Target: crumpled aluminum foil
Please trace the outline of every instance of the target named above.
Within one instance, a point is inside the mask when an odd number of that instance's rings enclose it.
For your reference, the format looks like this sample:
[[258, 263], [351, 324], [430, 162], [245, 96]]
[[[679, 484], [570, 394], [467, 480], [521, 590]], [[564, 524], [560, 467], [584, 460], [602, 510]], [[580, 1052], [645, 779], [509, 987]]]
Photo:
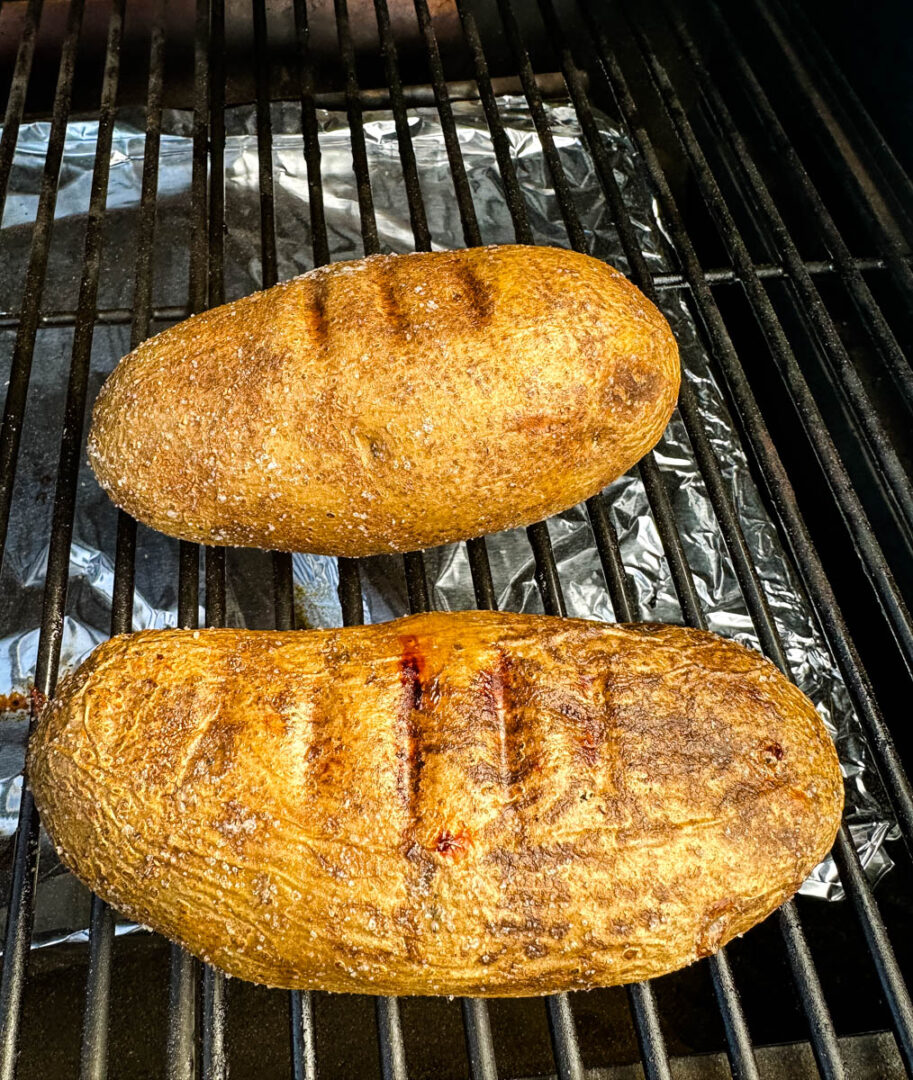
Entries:
[[[799, 685], [812, 698], [836, 740], [846, 779], [849, 826], [870, 878], [877, 879], [893, 864], [883, 845], [894, 829], [847, 693], [749, 473], [748, 464], [682, 295], [670, 289], [661, 296], [723, 473], [735, 496], [743, 527]], [[62, 412], [73, 333], [69, 327], [39, 329], [6, 557], [0, 576], [0, 692], [27, 693], [34, 671]], [[751, 646], [760, 647], [681, 421], [676, 414], [655, 452], [665, 477], [686, 551], [711, 629]], [[116, 515], [83, 461], [74, 530], [61, 669], [73, 666], [109, 633]], [[227, 113], [225, 289], [229, 300], [261, 287], [258, 161], [253, 108], [242, 107]], [[98, 307], [128, 308], [131, 296], [144, 142], [141, 119], [123, 115], [114, 134]], [[160, 153], [154, 299], [157, 308], [187, 304], [190, 147], [188, 115], [168, 112]], [[682, 616], [637, 469], [607, 488], [607, 501], [642, 619], [681, 623]], [[68, 128], [43, 311], [75, 309], [97, 127], [82, 121]], [[312, 267], [307, 182], [297, 106], [273, 105], [273, 160], [280, 279]], [[17, 311], [49, 132], [48, 124], [34, 123], [20, 132], [0, 239], [6, 256], [0, 271], [0, 310]], [[593, 253], [626, 270], [623, 252], [571, 106], [552, 103], [547, 112]], [[613, 612], [584, 508], [575, 507], [548, 522], [570, 615], [611, 620]], [[319, 117], [324, 197], [333, 259], [363, 255], [348, 127], [344, 115], [323, 112]], [[537, 243], [569, 245], [533, 122], [522, 99], [504, 98], [499, 102]], [[476, 101], [454, 104], [463, 156], [485, 243], [511, 242], [514, 238], [484, 113]], [[390, 114], [365, 115], [365, 130], [379, 234], [385, 251], [409, 251], [413, 245], [394, 125]], [[434, 109], [410, 110], [411, 129], [434, 247], [464, 246], [441, 128]], [[89, 894], [57, 861], [46, 837], [42, 840], [35, 945], [85, 939]], [[177, 544], [141, 527], [138, 544], [134, 628], [176, 624]], [[0, 700], [0, 890], [9, 889], [27, 723], [15, 699]], [[604, 117], [598, 123], [647, 259], [657, 273], [668, 269], [657, 241], [661, 226], [655, 202], [636, 172], [633, 147]], [[523, 611], [543, 610], [524, 529], [493, 535], [486, 541], [500, 607]], [[268, 627], [271, 616], [269, 559], [261, 552], [228, 552], [228, 623]], [[294, 555], [297, 615], [301, 626], [341, 625], [334, 558]], [[465, 545], [453, 545], [425, 552], [433, 603], [443, 610], [475, 606]], [[366, 618], [378, 622], [407, 613], [408, 607], [401, 559], [378, 557], [364, 561], [362, 573]], [[99, 324], [94, 336], [90, 399], [129, 344], [128, 326]], [[806, 895], [835, 899], [842, 895], [834, 864], [826, 859], [802, 887]], [[8, 370], [15, 331], [0, 330], [0, 377]]]

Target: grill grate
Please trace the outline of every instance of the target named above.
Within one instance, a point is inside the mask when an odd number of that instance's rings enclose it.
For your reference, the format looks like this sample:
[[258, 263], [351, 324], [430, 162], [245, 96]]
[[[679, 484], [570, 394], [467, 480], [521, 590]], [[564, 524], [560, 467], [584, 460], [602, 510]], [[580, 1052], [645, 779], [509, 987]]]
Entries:
[[[811, 124], [844, 159], [834, 173], [865, 225], [875, 251], [854, 256], [757, 75], [739, 31], [713, 0], [701, 0], [692, 18], [663, 0], [662, 12], [698, 87], [705, 119], [724, 141], [743, 199], [735, 209], [676, 85], [663, 66], [644, 12], [614, 8], [631, 39], [729, 264], [705, 271], [646, 120], [614, 49], [605, 13], [591, 0], [581, 0], [571, 19], [550, 0], [537, 0], [635, 282], [653, 300], [662, 289], [682, 289], [704, 333], [801, 578], [863, 723], [907, 848], [913, 841], [913, 793], [803, 513], [713, 289], [734, 284], [741, 288], [792, 402], [891, 638], [908, 672], [913, 672], [913, 624], [876, 527], [850, 478], [792, 338], [763, 282], [786, 282], [794, 305], [820, 343], [831, 380], [854, 418], [853, 436], [875, 467], [880, 492], [902, 531], [913, 529], [913, 489], [898, 452], [815, 282], [839, 279], [868, 333], [872, 361], [913, 412], [913, 372], [866, 276], [887, 275], [908, 303], [913, 293], [913, 271], [903, 235], [913, 186], [802, 13], [783, 12], [775, 0], [751, 0], [751, 13], [770, 34]], [[111, 0], [96, 154], [77, 310], [46, 309], [41, 302], [86, 0], [70, 0], [44, 171], [20, 311], [0, 312], [0, 326], [17, 330], [0, 440], [0, 559], [4, 551], [37, 332], [40, 326], [74, 326], [35, 683], [39, 695], [54, 692], [60, 652], [93, 332], [97, 324], [130, 323], [132, 347], [147, 337], [154, 320], [180, 318], [224, 301], [225, 0], [197, 0], [194, 35], [194, 93], [189, 296], [186, 309], [152, 306], [152, 268], [166, 51], [165, 0], [157, 0], [150, 38], [146, 131], [133, 307], [96, 310], [126, 0]], [[223, 975], [171, 947], [166, 1068], [172, 1078], [227, 1077], [226, 984]], [[37, 878], [38, 818], [28, 790], [22, 797], [0, 989], [0, 1080], [11, 1080], [16, 1068]], [[790, 666], [690, 385], [683, 384], [679, 408], [763, 651], [788, 675]], [[699, 14], [713, 26], [792, 187], [829, 256], [804, 260], [727, 99], [691, 31]], [[913, 1075], [913, 1005], [886, 927], [845, 826], [833, 854], [878, 977], [901, 1059]], [[651, 273], [597, 129], [592, 107], [597, 92], [615, 105], [660, 203], [677, 272]], [[777, 921], [819, 1073], [832, 1079], [849, 1074], [795, 901], [780, 910]], [[113, 911], [93, 898], [79, 1075], [97, 1080], [107, 1075], [114, 935]], [[495, 0], [486, 14], [496, 13], [536, 128], [571, 247], [586, 251], [587, 241], [549, 124], [528, 46], [512, 0]], [[489, 73], [487, 42], [469, 0], [457, 0], [463, 42], [490, 131], [517, 243], [532, 243], [533, 235]], [[252, 0], [263, 286], [278, 280], [270, 116], [270, 56], [266, 0]], [[294, 0], [294, 18], [314, 265], [329, 262], [330, 250], [320, 173], [315, 74], [305, 0]], [[376, 19], [415, 249], [432, 249], [387, 0], [375, 0]], [[414, 2], [467, 246], [482, 240], [453, 113], [445, 70], [427, 0]], [[346, 0], [334, 0], [365, 254], [380, 251], [366, 149], [357, 59]], [[651, 453], [638, 466], [687, 624], [707, 625], [660, 467]], [[726, 950], [707, 960], [733, 1077], [759, 1077], [754, 1045]], [[0, 141], [0, 199], [5, 203], [43, 3], [28, 0]], [[659, 1004], [651, 984], [626, 990], [645, 1074], [651, 1080], [672, 1077]], [[623, 620], [636, 615], [617, 538], [602, 495], [586, 505], [614, 611]], [[570, 997], [561, 994], [545, 1002], [555, 1066], [561, 1080], [581, 1080], [586, 1070]], [[137, 535], [135, 521], [118, 515], [111, 632], [131, 629]], [[292, 1076], [319, 1077], [314, 994], [291, 992], [288, 1005]], [[472, 1080], [496, 1080], [497, 1051], [487, 1002], [465, 999], [460, 1005]], [[396, 999], [375, 1000], [381, 1075], [402, 1080], [409, 1075], [403, 1023]], [[544, 609], [552, 615], [567, 613], [547, 524], [527, 529]], [[198, 620], [200, 548], [179, 544], [178, 619], [187, 627]], [[204, 550], [206, 625], [223, 625], [226, 618], [226, 551]], [[294, 626], [292, 557], [275, 554], [271, 579], [277, 627]], [[476, 604], [494, 609], [496, 597], [484, 539], [467, 543]], [[346, 625], [364, 621], [358, 562], [341, 559], [338, 587]], [[409, 604], [413, 613], [431, 608], [423, 555], [403, 556]], [[739, 223], [745, 214], [770, 245], [770, 261], [754, 261]]]

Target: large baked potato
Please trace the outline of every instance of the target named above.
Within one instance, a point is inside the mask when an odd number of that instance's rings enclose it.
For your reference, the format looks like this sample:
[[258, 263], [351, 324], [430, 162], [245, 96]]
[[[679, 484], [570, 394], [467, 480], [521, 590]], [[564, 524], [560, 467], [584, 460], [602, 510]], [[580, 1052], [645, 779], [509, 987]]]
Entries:
[[596, 259], [560, 249], [507, 246], [398, 256], [381, 256], [324, 267], [267, 291], [194, 317], [147, 341], [119, 363], [99, 394], [88, 444], [94, 472], [115, 503], [154, 528], [191, 541], [356, 556], [417, 549], [536, 521], [591, 496], [638, 461], [658, 440], [674, 408], [680, 377], [677, 347], [664, 317], [624, 276]]
[[65, 683], [41, 716], [29, 749], [28, 774], [42, 818], [64, 862], [105, 900], [234, 975], [270, 985], [391, 994], [526, 995], [642, 980], [688, 964], [753, 926], [792, 894], [832, 844], [842, 811], [842, 782], [834, 747], [810, 701], [755, 652], [704, 632], [652, 625], [619, 626], [514, 614], [471, 612], [421, 615], [370, 627], [285, 633], [226, 630], [144, 632], [105, 643]]

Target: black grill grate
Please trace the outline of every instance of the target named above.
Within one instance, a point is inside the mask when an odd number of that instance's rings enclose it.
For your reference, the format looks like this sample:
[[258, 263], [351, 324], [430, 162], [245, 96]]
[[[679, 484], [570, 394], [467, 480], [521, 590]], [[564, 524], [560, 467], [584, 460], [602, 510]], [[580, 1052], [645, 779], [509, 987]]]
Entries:
[[[611, 7], [611, 19], [637, 48], [621, 64], [604, 10], [592, 0], [579, 0], [573, 11], [539, 0], [539, 13], [582, 128], [635, 282], [652, 299], [664, 288], [682, 289], [695, 314], [800, 575], [863, 722], [907, 846], [913, 841], [913, 793], [820, 556], [715, 292], [715, 286], [739, 286], [794, 408], [885, 625], [908, 672], [913, 670], [913, 624], [876, 527], [851, 478], [806, 373], [801, 352], [764, 283], [785, 282], [795, 309], [819, 344], [833, 387], [853, 417], [852, 439], [873, 464], [879, 492], [902, 533], [913, 528], [913, 488], [895, 444], [816, 284], [838, 279], [866, 328], [869, 359], [913, 412], [913, 372], [870, 283], [870, 274], [886, 275], [909, 305], [913, 279], [906, 239], [912, 184], [802, 13], [782, 11], [775, 0], [752, 0], [750, 15], [771, 36], [781, 68], [794, 78], [801, 111], [828, 148], [835, 178], [861, 219], [873, 249], [854, 256], [754, 68], [744, 34], [712, 0], [681, 10], [664, 0], [660, 13]], [[112, 0], [100, 103], [98, 143], [76, 312], [42, 306], [52, 226], [86, 0], [70, 0], [40, 197], [20, 311], [0, 312], [0, 327], [16, 328], [16, 338], [0, 439], [0, 558], [4, 549], [38, 327], [73, 325], [74, 341], [60, 452], [35, 684], [40, 696], [54, 692], [60, 650], [93, 330], [103, 323], [130, 323], [133, 347], [147, 336], [154, 320], [178, 318], [224, 301], [225, 0], [196, 0], [189, 296], [186, 309], [152, 307], [152, 266], [165, 69], [165, 0], [157, 0], [150, 38], [146, 132], [133, 307], [96, 311], [112, 133], [115, 119], [126, 0]], [[586, 251], [586, 239], [545, 111], [524, 31], [511, 0], [475, 5], [457, 0], [464, 50], [488, 121], [516, 240], [532, 243], [532, 232], [492, 84], [484, 25], [498, 22], [533, 118], [571, 246]], [[167, 1066], [169, 1077], [227, 1077], [226, 986], [223, 976], [171, 947]], [[23, 793], [0, 987], [0, 1080], [15, 1076], [37, 879], [38, 817], [28, 790]], [[789, 675], [789, 664], [691, 388], [684, 384], [679, 407], [756, 631], [768, 656]], [[881, 915], [846, 829], [839, 834], [834, 857], [878, 977], [902, 1061], [913, 1075], [913, 1005]], [[661, 205], [677, 273], [651, 274], [593, 118], [598, 94], [620, 116]], [[701, 19], [712, 27], [778, 161], [777, 182], [791, 185], [828, 257], [804, 260], [715, 73], [699, 48]], [[834, 1025], [795, 902], [783, 906], [776, 919], [818, 1068], [824, 1077], [847, 1077]], [[97, 1080], [107, 1075], [114, 935], [113, 912], [94, 898], [79, 1075]], [[634, 61], [656, 99], [729, 264], [705, 271], [656, 146], [657, 120], [643, 114], [625, 72]], [[266, 0], [252, 0], [263, 286], [277, 282], [270, 98], [271, 62]], [[320, 172], [315, 76], [305, 0], [294, 0], [296, 59], [315, 266], [330, 260]], [[431, 250], [431, 241], [407, 115], [407, 101], [387, 0], [375, 0], [376, 20], [416, 250]], [[467, 246], [482, 243], [433, 22], [426, 0], [414, 2]], [[356, 53], [345, 0], [334, 2], [365, 254], [380, 248], [367, 159]], [[706, 623], [661, 470], [651, 454], [638, 466], [686, 622], [695, 627]], [[759, 1077], [751, 1034], [727, 954], [707, 960], [733, 1077]], [[28, 0], [0, 141], [0, 199], [5, 202], [43, 2]], [[645, 1072], [651, 1080], [671, 1077], [660, 1007], [650, 984], [626, 990]], [[615, 613], [627, 620], [635, 614], [615, 532], [601, 495], [586, 506]], [[572, 1000], [561, 994], [545, 1002], [555, 1066], [562, 1080], [583, 1078], [585, 1050], [576, 1033]], [[314, 994], [289, 994], [291, 1065], [294, 1078], [319, 1077]], [[469, 1071], [475, 1080], [498, 1077], [497, 1051], [486, 1001], [461, 1002]], [[131, 629], [136, 522], [118, 515], [112, 634]], [[376, 1016], [382, 1076], [408, 1077], [408, 1046], [397, 1000], [378, 998]], [[564, 597], [547, 525], [527, 529], [543, 604], [550, 614], [565, 615]], [[652, 18], [659, 16], [684, 53], [687, 72], [700, 92], [701, 129], [659, 57]], [[194, 626], [198, 613], [200, 548], [180, 544], [178, 621]], [[225, 550], [204, 550], [206, 624], [225, 624]], [[292, 558], [274, 555], [271, 582], [277, 627], [294, 626]], [[493, 609], [496, 597], [484, 539], [467, 544], [477, 606]], [[364, 620], [358, 563], [340, 559], [340, 596], [346, 624]], [[422, 553], [403, 557], [411, 611], [431, 607]], [[741, 223], [747, 218], [770, 252], [766, 261], [754, 260]], [[733, 166], [727, 179], [715, 164], [718, 151]], [[724, 145], [710, 152], [705, 131], [715, 132]]]

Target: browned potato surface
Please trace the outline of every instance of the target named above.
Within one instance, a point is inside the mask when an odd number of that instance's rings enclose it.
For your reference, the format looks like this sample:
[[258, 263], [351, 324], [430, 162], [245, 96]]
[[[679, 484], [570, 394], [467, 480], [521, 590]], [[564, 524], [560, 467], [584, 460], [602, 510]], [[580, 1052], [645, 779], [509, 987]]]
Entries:
[[531, 995], [647, 979], [688, 964], [750, 928], [790, 896], [830, 848], [840, 819], [844, 791], [834, 747], [812, 704], [762, 656], [708, 633], [649, 624], [618, 626], [513, 613], [427, 614], [369, 627], [284, 633], [225, 630], [144, 632], [105, 643], [65, 683], [43, 713], [29, 747], [28, 770], [37, 805], [64, 861], [85, 883], [120, 910], [236, 976], [270, 985], [387, 994]]
[[418, 549], [536, 521], [589, 497], [637, 462], [658, 440], [674, 408], [680, 377], [677, 347], [664, 317], [624, 276], [596, 259], [560, 249], [503, 246], [447, 252], [377, 257], [325, 267], [246, 299], [203, 313], [147, 341], [118, 364], [99, 395], [89, 439], [90, 460], [101, 484], [119, 507], [163, 532], [192, 541], [355, 556]]

